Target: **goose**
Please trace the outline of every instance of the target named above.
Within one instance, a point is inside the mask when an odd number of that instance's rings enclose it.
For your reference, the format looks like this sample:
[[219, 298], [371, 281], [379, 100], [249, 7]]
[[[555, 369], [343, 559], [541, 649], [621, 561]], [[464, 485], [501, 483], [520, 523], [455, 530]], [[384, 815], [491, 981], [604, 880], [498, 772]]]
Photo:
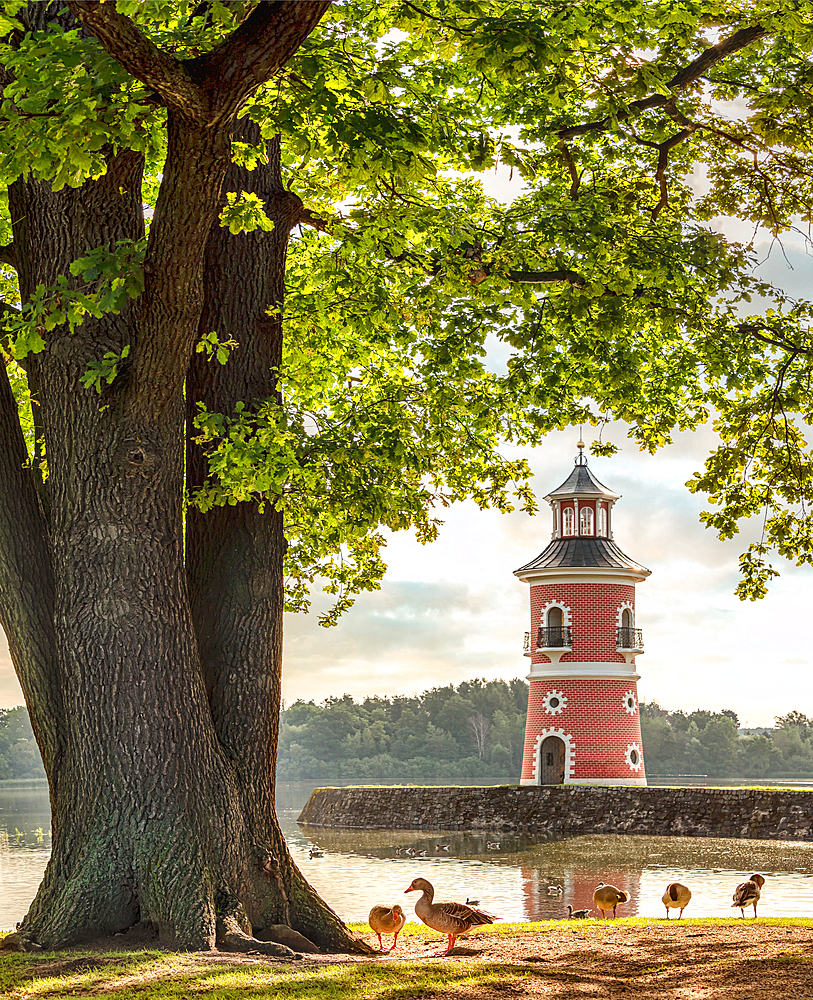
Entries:
[[413, 880], [405, 892], [420, 891], [422, 894], [415, 904], [415, 913], [424, 924], [447, 935], [448, 943], [446, 951], [438, 954], [447, 955], [454, 946], [456, 938], [468, 933], [475, 926], [490, 924], [499, 918], [484, 911], [460, 902], [434, 902], [434, 888], [428, 880], [418, 877]]
[[448, 844], [436, 844], [435, 847], [436, 850], [449, 851], [450, 849], [450, 845]]
[[591, 910], [587, 909], [573, 910], [571, 905], [567, 905], [568, 915], [568, 919], [585, 919], [589, 917]]
[[629, 901], [630, 897], [628, 893], [613, 886], [601, 882], [596, 888], [593, 895], [594, 905], [602, 912], [602, 918], [605, 918], [605, 911], [612, 909], [614, 918], [616, 915], [616, 907], [621, 903]]
[[472, 899], [467, 897], [465, 902], [467, 906], [480, 907], [480, 899]]
[[394, 934], [393, 946], [387, 951], [391, 951], [396, 947], [398, 935], [405, 924], [406, 918], [402, 908], [398, 903], [390, 907], [379, 905], [373, 906], [368, 917], [368, 922], [372, 930], [377, 934], [379, 942], [379, 950], [384, 951], [381, 934]]
[[487, 842], [486, 845], [487, 850], [494, 851], [499, 851], [501, 846], [499, 842]]
[[669, 908], [680, 908], [679, 919], [682, 915], [683, 911], [690, 901], [692, 897], [691, 890], [686, 886], [677, 882], [673, 882], [668, 885], [663, 895], [662, 900], [666, 908], [666, 919], [669, 919]]
[[744, 919], [744, 907], [753, 905], [755, 920], [757, 915], [757, 903], [760, 898], [761, 889], [765, 882], [764, 878], [761, 874], [753, 873], [746, 882], [742, 883], [737, 886], [733, 895], [733, 900], [732, 907], [739, 907], [741, 910], [741, 915]]
[[549, 895], [563, 895], [563, 887], [556, 885], [548, 885], [547, 890]]
[[309, 851], [309, 856], [311, 859], [316, 858], [320, 858], [324, 856], [324, 852], [317, 848], [312, 847]]

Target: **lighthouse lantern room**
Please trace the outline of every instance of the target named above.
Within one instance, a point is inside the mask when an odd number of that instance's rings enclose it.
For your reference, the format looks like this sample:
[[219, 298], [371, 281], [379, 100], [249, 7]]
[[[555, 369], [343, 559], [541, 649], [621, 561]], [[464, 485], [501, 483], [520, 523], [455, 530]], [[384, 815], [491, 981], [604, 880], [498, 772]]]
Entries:
[[531, 629], [526, 638], [525, 655], [531, 657], [530, 688], [521, 784], [565, 784], [646, 785], [642, 746], [635, 657], [643, 652], [642, 637], [635, 620], [635, 585], [650, 575], [650, 571], [624, 554], [613, 541], [612, 509], [619, 497], [593, 477], [583, 453], [584, 442], [578, 441], [579, 453], [573, 470], [564, 483], [545, 498], [552, 508], [553, 528], [551, 541], [539, 556], [514, 572], [518, 579], [530, 583]]

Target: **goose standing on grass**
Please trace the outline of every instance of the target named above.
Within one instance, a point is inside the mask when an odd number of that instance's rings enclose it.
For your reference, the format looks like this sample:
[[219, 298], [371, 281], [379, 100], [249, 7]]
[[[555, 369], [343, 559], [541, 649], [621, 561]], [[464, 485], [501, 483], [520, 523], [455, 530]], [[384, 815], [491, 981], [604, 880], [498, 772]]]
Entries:
[[683, 911], [690, 901], [692, 897], [692, 893], [688, 887], [678, 882], [673, 882], [668, 885], [664, 894], [662, 900], [666, 908], [666, 919], [669, 919], [669, 908], [679, 908], [680, 911], [678, 919], [682, 917]]
[[616, 907], [621, 903], [629, 901], [630, 897], [628, 893], [613, 886], [601, 882], [596, 888], [593, 895], [593, 900], [594, 904], [601, 912], [603, 919], [605, 916], [605, 911], [612, 909], [613, 917], [616, 917]]
[[568, 919], [588, 919], [591, 912], [590, 909], [573, 910], [572, 905], [567, 905], [568, 915]]
[[373, 906], [368, 917], [368, 922], [371, 928], [378, 936], [380, 950], [384, 952], [381, 934], [394, 934], [393, 944], [388, 951], [392, 951], [396, 947], [398, 935], [405, 924], [406, 918], [402, 908], [398, 903], [390, 907], [379, 905]]
[[733, 900], [732, 907], [739, 907], [741, 910], [741, 915], [744, 919], [744, 908], [753, 904], [755, 920], [757, 916], [757, 903], [760, 899], [761, 889], [765, 882], [764, 878], [761, 874], [753, 873], [746, 882], [742, 883], [737, 886], [733, 895]]
[[491, 924], [498, 918], [478, 908], [459, 902], [434, 902], [434, 888], [428, 880], [418, 877], [413, 880], [405, 892], [420, 891], [422, 894], [415, 904], [415, 912], [421, 921], [431, 928], [447, 935], [448, 945], [446, 951], [438, 954], [446, 955], [451, 951], [457, 938], [468, 933], [476, 926]]

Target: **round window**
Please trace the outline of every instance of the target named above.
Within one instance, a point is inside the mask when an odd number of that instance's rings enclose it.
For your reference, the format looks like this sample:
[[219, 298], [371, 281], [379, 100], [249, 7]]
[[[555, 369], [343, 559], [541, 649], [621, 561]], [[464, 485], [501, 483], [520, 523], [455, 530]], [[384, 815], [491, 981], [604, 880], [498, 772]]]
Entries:
[[636, 765], [638, 762], [639, 756], [636, 750], [631, 750], [629, 758], [631, 764]]
[[631, 707], [631, 709], [635, 707], [635, 703], [633, 698], [629, 697], [627, 700], [627, 704], [630, 709]]
[[549, 699], [549, 704], [551, 708], [557, 708], [560, 703], [559, 698], [554, 696]]

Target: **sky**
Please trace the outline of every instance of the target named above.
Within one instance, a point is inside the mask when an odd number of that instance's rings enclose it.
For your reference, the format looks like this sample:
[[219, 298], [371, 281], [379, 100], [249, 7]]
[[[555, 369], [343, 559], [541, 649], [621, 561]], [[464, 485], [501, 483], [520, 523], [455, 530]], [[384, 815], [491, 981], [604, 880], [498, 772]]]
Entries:
[[[699, 522], [706, 498], [691, 494], [685, 485], [716, 443], [710, 426], [675, 436], [674, 443], [653, 456], [640, 452], [621, 427], [610, 427], [603, 435], [621, 448], [616, 457], [588, 459], [597, 478], [623, 497], [613, 509], [613, 536], [623, 551], [653, 572], [636, 590], [636, 625], [642, 627], [646, 652], [637, 659], [640, 698], [673, 710], [734, 709], [743, 727], [773, 726], [774, 718], [795, 709], [813, 717], [813, 662], [809, 623], [813, 601], [813, 569], [772, 560], [781, 575], [763, 601], [743, 603], [733, 595], [738, 579], [738, 557], [761, 534], [761, 524], [748, 521], [735, 539], [723, 542]], [[528, 661], [522, 654], [523, 633], [530, 629], [529, 589], [512, 572], [541, 552], [551, 538], [550, 508], [542, 502], [538, 516], [479, 511], [472, 502], [448, 509], [439, 540], [425, 547], [406, 534], [391, 536], [385, 558], [390, 568], [380, 592], [362, 595], [337, 627], [325, 631], [315, 617], [287, 615], [283, 684], [284, 700], [321, 700], [326, 697], [410, 694], [476, 677], [508, 679], [527, 676]], [[780, 248], [766, 235], [753, 242], [761, 263], [759, 274], [795, 295], [808, 296], [811, 259], [801, 237], [791, 233]], [[539, 499], [566, 479], [577, 453], [578, 427], [551, 434], [539, 448], [505, 452], [526, 457], [534, 472], [533, 486]], [[709, 224], [744, 244], [753, 238], [752, 228], [724, 218]], [[505, 176], [491, 179], [493, 196], [511, 197]], [[317, 598], [314, 608], [327, 606]]]
[[[813, 661], [809, 624], [813, 607], [813, 569], [773, 561], [782, 574], [761, 602], [740, 602], [733, 594], [738, 578], [738, 555], [759, 537], [760, 525], [751, 523], [733, 540], [721, 542], [698, 521], [705, 498], [690, 494], [685, 485], [715, 443], [710, 427], [676, 435], [674, 443], [653, 456], [640, 452], [619, 427], [603, 434], [621, 448], [613, 458], [589, 458], [590, 467], [599, 480], [622, 496], [613, 509], [613, 536], [623, 551], [653, 572], [636, 590], [636, 625], [643, 630], [646, 653], [637, 659], [640, 698], [673, 710], [734, 709], [744, 727], [772, 726], [774, 717], [795, 709], [813, 717]], [[464, 502], [442, 512], [445, 522], [437, 541], [424, 547], [406, 532], [391, 536], [385, 557], [390, 568], [380, 591], [361, 596], [335, 629], [319, 627], [316, 612], [327, 606], [328, 596], [316, 594], [311, 615], [286, 615], [282, 696], [287, 704], [299, 699], [320, 701], [327, 697], [409, 694], [478, 677], [510, 679], [527, 675], [528, 661], [522, 654], [523, 633], [531, 628], [528, 585], [517, 580], [512, 571], [539, 554], [551, 538], [550, 509], [544, 502], [535, 518], [519, 512], [503, 515]], [[812, 261], [801, 238], [791, 233], [782, 250], [766, 237], [756, 241], [761, 274], [794, 294], [807, 295]], [[577, 453], [578, 427], [550, 434], [541, 447], [506, 452], [526, 457], [535, 473], [533, 485], [539, 499], [566, 479]], [[0, 632], [0, 707], [13, 707], [23, 702], [3, 636]], [[519, 191], [502, 171], [485, 180], [490, 194], [507, 202]], [[715, 225], [733, 239], [748, 243], [753, 232], [729, 219]]]

